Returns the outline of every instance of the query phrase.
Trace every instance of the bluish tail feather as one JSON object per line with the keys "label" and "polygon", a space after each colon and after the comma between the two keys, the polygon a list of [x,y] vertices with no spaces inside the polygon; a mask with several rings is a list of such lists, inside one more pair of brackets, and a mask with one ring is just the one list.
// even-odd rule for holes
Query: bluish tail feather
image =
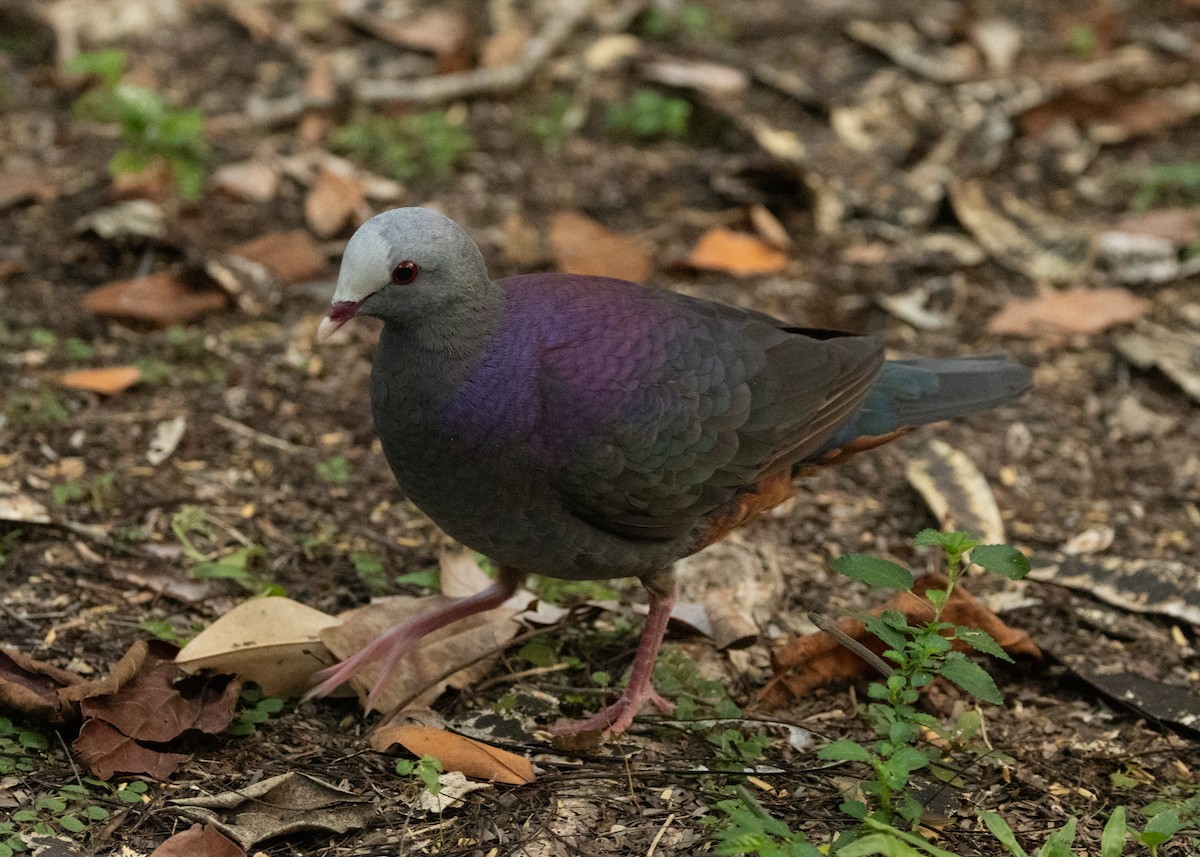
{"label": "bluish tail feather", "polygon": [[1032,372],[1028,367],[999,356],[940,359],[891,360],[885,363],[859,411],[842,425],[826,449],[835,449],[860,437],[882,435],[901,429],[957,418],[1005,404],[1015,400],[1032,386]]}

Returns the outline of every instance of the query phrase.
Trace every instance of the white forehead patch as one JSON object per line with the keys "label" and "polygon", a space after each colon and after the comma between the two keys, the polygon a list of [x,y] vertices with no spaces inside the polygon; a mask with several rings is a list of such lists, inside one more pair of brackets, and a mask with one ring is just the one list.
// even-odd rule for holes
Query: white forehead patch
{"label": "white forehead patch", "polygon": [[333,297],[333,301],[360,301],[388,283],[390,279],[389,260],[391,248],[375,223],[369,221],[356,231],[348,243],[342,259],[337,285]]}

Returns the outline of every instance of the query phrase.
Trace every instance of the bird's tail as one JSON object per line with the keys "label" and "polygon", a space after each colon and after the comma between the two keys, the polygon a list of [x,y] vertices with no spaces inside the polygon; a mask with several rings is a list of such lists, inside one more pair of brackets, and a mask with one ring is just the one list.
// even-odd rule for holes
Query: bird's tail
{"label": "bird's tail", "polygon": [[1032,386],[1032,371],[1028,368],[1000,355],[941,359],[887,360],[857,414],[842,425],[826,450],[842,447],[859,439],[888,435],[908,428],[963,416],[1002,405],[1015,400]]}

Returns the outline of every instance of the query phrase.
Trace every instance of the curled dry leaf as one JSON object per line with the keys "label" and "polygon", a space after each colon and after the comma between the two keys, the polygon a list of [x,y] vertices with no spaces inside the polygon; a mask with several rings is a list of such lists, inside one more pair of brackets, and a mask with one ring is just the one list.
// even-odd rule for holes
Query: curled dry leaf
{"label": "curled dry leaf", "polygon": [[206,287],[208,283],[206,277],[203,286],[194,282],[196,278],[173,272],[161,272],[156,274],[110,283],[87,292],[82,299],[84,309],[97,315],[143,321],[164,327],[190,321],[206,313],[222,309],[227,305],[227,297],[224,292]]}
{"label": "curled dry leaf", "polygon": [[722,227],[716,227],[703,234],[693,249],[681,262],[695,269],[721,271],[739,276],[778,273],[786,267],[788,259],[786,254],[770,246],[752,235],[733,231]]}
{"label": "curled dry leaf", "polygon": [[445,771],[457,771],[472,778],[519,785],[531,782],[536,778],[532,763],[526,758],[463,736],[438,729],[417,725],[383,726],[371,735],[371,746],[382,753],[397,744],[418,757],[428,755],[438,759]]}
{"label": "curled dry leaf", "polygon": [[111,396],[129,388],[141,378],[141,371],[135,366],[123,366],[76,370],[60,376],[59,383],[66,388],[89,391]]}
{"label": "curled dry leaf", "polygon": [[146,456],[151,465],[156,466],[164,462],[174,452],[182,438],[186,429],[187,422],[185,416],[179,416],[159,422],[154,428]]}
{"label": "curled dry leaf", "polygon": [[643,283],[653,271],[652,261],[643,243],[638,238],[613,232],[597,222],[578,212],[557,212],[551,219],[549,241],[554,259],[558,268],[566,273],[610,277]]}
{"label": "curled dry leaf", "polygon": [[55,724],[61,724],[73,718],[75,711],[74,705],[63,699],[60,690],[83,682],[78,675],[39,661],[17,650],[0,649],[0,708],[15,711],[33,720]]}
{"label": "curled dry leaf", "polygon": [[287,232],[269,233],[234,247],[230,253],[261,265],[269,271],[285,286],[317,278],[325,270],[326,261],[312,237],[306,230],[299,229]]}
{"label": "curled dry leaf", "polygon": [[170,837],[151,853],[149,857],[245,857],[246,853],[243,848],[223,835],[211,824],[202,825],[198,823],[185,830]]}
{"label": "curled dry leaf", "polygon": [[[792,640],[772,653],[775,676],[761,692],[759,701],[767,709],[776,708],[821,686],[872,672],[871,667],[823,631]],[[986,631],[1011,655],[1040,658],[1042,653],[1026,632],[1008,626],[967,592],[960,583],[953,591],[942,616],[943,621]],[[913,623],[923,623],[933,618],[929,602],[920,597],[929,588],[945,588],[947,581],[942,575],[930,574],[917,580],[913,588],[914,595],[905,591],[869,612],[877,617],[887,610],[899,610]],[[860,620],[846,619],[838,623],[838,629],[877,654],[881,654],[888,646],[869,633]],[[955,649],[966,652],[973,651],[960,642]]]}
{"label": "curled dry leaf", "polygon": [[1200,402],[1200,373],[1195,356],[1200,348],[1200,335],[1191,332],[1175,331],[1156,325],[1142,323],[1137,332],[1121,337],[1117,342],[1117,349],[1126,359],[1142,370],[1156,368],[1169,378],[1196,402]]}
{"label": "curled dry leaf", "polygon": [[175,663],[190,674],[204,669],[237,675],[244,680],[256,682],[267,695],[283,698],[299,696],[311,685],[313,673],[331,664],[335,660],[320,639],[320,631],[341,624],[339,619],[284,597],[253,598],[235,607],[190,641],[175,657]]}
{"label": "curled dry leaf", "polygon": [[262,203],[270,201],[275,198],[280,182],[279,170],[265,161],[242,161],[222,165],[213,174],[210,181],[214,189],[243,200]]}
{"label": "curled dry leaf", "polygon": [[929,442],[921,453],[911,458],[906,466],[906,475],[909,482],[923,497],[944,531],[961,530],[976,534],[986,543],[997,544],[1005,542],[1004,523],[993,493],[986,479],[967,455],[943,441],[935,438]]}
{"label": "curled dry leaf", "polygon": [[80,734],[73,745],[84,762],[99,778],[108,779],[117,772],[147,773],[162,779],[188,756],[170,752],[163,746],[192,730],[214,735],[226,728],[232,719],[242,682],[223,676],[211,678],[187,677],[178,681],[179,671],[173,662],[175,647],[156,641],[135,644],[123,660],[136,665],[136,673],[114,690],[102,694],[91,693],[81,700],[81,710],[86,719]]}
{"label": "curled dry leaf", "polygon": [[354,225],[355,216],[363,206],[365,198],[363,183],[355,178],[329,169],[322,169],[305,197],[305,219],[312,232],[322,238],[331,238],[349,226]]}
{"label": "curled dry leaf", "polygon": [[212,796],[172,800],[171,804],[187,817],[210,823],[246,849],[266,839],[304,831],[339,834],[364,826],[376,813],[375,807],[358,795],[302,773],[290,772]]}
{"label": "curled dry leaf", "polygon": [[988,322],[988,332],[1031,337],[1097,333],[1117,325],[1134,323],[1143,316],[1149,305],[1147,301],[1122,288],[1091,289],[1075,288],[1064,291],[1042,288],[1037,297],[1030,299],[1013,299]]}

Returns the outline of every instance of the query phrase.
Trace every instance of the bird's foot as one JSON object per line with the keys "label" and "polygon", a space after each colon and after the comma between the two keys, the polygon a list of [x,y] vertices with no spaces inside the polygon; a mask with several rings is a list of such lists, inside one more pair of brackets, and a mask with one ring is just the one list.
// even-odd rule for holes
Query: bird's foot
{"label": "bird's foot", "polygon": [[598,732],[607,730],[613,734],[620,734],[627,730],[635,717],[647,702],[653,705],[661,714],[668,715],[674,712],[675,705],[663,697],[648,685],[635,693],[631,687],[614,703],[584,720],[561,720],[548,730],[555,736],[572,735],[588,732]]}
{"label": "bird's foot", "polygon": [[303,696],[302,702],[327,695],[351,678],[365,666],[377,660],[382,660],[382,665],[378,676],[372,684],[366,705],[368,711],[375,709],[375,703],[387,686],[400,660],[415,650],[425,636],[454,622],[499,606],[513,595],[522,578],[520,573],[501,565],[495,582],[485,590],[467,598],[459,599],[414,620],[397,625],[342,662],[316,673],[314,678],[320,682]]}

